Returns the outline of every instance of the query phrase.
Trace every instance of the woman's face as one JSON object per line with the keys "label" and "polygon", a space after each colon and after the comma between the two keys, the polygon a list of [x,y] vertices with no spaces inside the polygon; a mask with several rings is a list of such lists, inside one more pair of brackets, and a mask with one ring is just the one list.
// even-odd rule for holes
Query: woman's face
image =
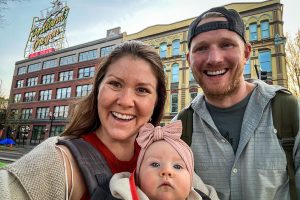
{"label": "woman's face", "polygon": [[150,64],[142,59],[128,55],[120,58],[110,65],[99,87],[98,98],[98,112],[101,124],[98,131],[103,142],[116,142],[120,141],[123,143],[134,141],[140,127],[147,122],[148,122],[152,115],[157,99],[157,80]]}

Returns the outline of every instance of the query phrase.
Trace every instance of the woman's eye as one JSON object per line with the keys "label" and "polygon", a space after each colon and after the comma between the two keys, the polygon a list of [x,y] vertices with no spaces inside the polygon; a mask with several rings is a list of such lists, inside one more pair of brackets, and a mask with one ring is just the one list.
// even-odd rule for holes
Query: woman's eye
{"label": "woman's eye", "polygon": [[151,166],[156,168],[160,166],[159,163],[155,162],[154,162],[150,164]]}
{"label": "woman's eye", "polygon": [[183,167],[181,165],[177,164],[176,163],[173,167],[176,169],[183,169]]}
{"label": "woman's eye", "polygon": [[110,85],[116,88],[121,88],[121,84],[119,82],[115,81],[110,81],[109,84]]}
{"label": "woman's eye", "polygon": [[142,93],[150,93],[148,89],[144,88],[137,88],[137,92]]}

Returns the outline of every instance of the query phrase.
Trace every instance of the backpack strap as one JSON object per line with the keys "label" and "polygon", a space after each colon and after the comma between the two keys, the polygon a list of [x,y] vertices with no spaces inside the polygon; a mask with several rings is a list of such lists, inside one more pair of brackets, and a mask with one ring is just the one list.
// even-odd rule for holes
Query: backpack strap
{"label": "backpack strap", "polygon": [[81,173],[83,177],[87,188],[92,199],[96,199],[100,197],[103,199],[114,199],[110,192],[109,183],[112,173],[105,160],[101,154],[89,143],[79,138],[75,138],[71,139],[63,139],[59,140],[57,144],[66,146],[71,152],[79,167]]}
{"label": "backpack strap", "polygon": [[281,90],[277,92],[275,96],[272,100],[272,108],[273,124],[277,131],[277,136],[285,152],[287,161],[287,172],[289,177],[289,181],[290,195],[292,200],[296,199],[296,191],[295,176],[295,172],[293,158],[293,149],[295,141],[295,138],[297,134],[299,129],[298,102],[297,98],[293,95],[287,90]]}
{"label": "backpack strap", "polygon": [[193,189],[202,197],[202,200],[211,200],[211,198],[207,195],[198,189],[196,188]]}
{"label": "backpack strap", "polygon": [[190,104],[189,106],[185,108],[177,114],[177,119],[182,121],[182,126],[183,128],[181,138],[184,141],[190,146],[192,141],[193,125],[193,115],[194,111]]}

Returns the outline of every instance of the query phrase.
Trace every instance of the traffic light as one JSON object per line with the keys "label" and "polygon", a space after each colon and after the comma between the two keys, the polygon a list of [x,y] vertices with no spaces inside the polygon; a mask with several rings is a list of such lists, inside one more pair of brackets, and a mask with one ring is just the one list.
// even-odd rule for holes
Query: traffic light
{"label": "traffic light", "polygon": [[261,71],[261,77],[260,75],[261,80],[266,81],[267,79],[267,71]]}

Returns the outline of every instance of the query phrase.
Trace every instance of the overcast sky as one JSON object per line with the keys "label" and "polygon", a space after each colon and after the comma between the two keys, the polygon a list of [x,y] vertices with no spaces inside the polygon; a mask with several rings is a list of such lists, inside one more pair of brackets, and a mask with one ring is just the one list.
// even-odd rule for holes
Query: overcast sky
{"label": "overcast sky", "polygon": [[[70,9],[66,29],[66,35],[69,46],[72,46],[106,37],[106,30],[121,26],[121,32],[127,32],[127,34],[135,33],[147,27],[159,24],[167,24],[198,16],[202,12],[212,7],[223,5],[236,2],[259,2],[259,0],[248,1],[246,0],[205,0],[207,1],[199,0],[70,0],[66,2]],[[20,2],[10,2],[2,13],[5,17],[5,21],[1,23],[0,32],[0,85],[2,82],[2,90],[7,96],[9,95],[15,62],[23,59],[24,51],[31,26],[33,17],[40,17],[40,11],[51,6],[50,0],[23,0]],[[300,4],[299,0],[280,0],[284,5],[284,31],[294,35],[300,27],[300,16],[297,12]]]}

